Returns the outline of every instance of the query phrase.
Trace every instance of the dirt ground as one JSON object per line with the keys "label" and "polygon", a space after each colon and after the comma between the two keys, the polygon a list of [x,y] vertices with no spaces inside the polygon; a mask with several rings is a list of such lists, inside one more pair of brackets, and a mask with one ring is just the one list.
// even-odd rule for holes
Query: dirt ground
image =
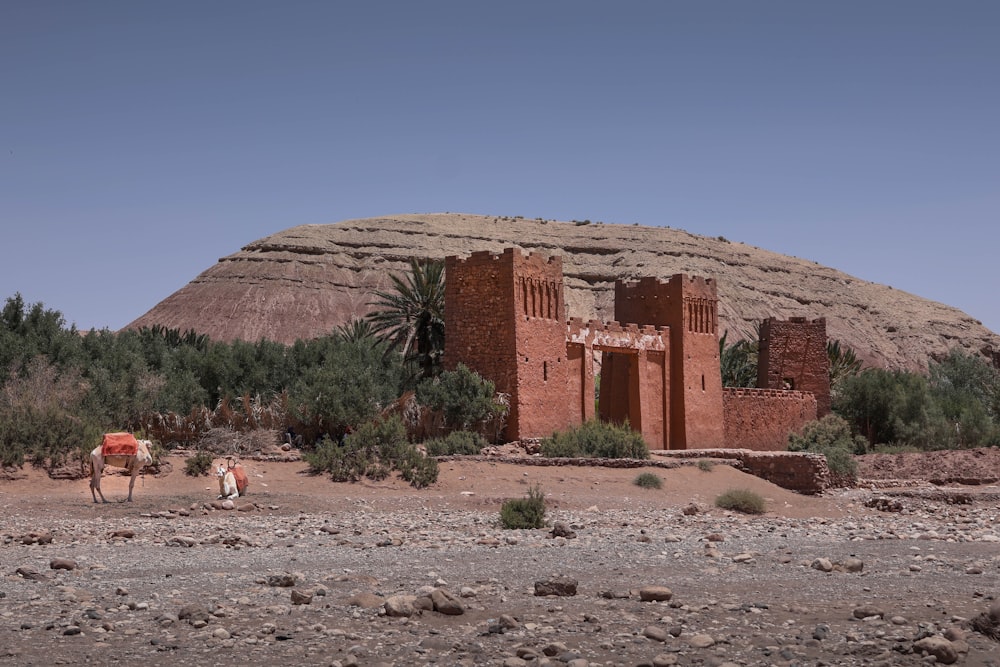
{"label": "dirt ground", "polygon": [[[504,499],[524,497],[532,486],[539,485],[551,508],[580,509],[596,506],[602,509],[623,508],[665,509],[688,503],[701,503],[709,507],[717,496],[731,487],[745,488],[764,496],[773,514],[787,517],[840,516],[842,511],[835,499],[800,495],[719,463],[710,476],[691,464],[672,469],[541,466],[488,461],[442,461],[438,481],[428,489],[417,490],[395,476],[380,482],[332,483],[326,476],[311,474],[304,462],[271,462],[244,459],[242,463],[250,480],[247,498],[258,504],[279,504],[303,512],[324,512],[344,503],[361,501],[381,509],[416,507],[498,510]],[[53,480],[41,470],[25,468],[20,478],[0,483],[0,508],[57,509],[69,516],[94,516],[88,480]],[[166,502],[177,506],[206,501],[219,491],[215,477],[193,477],[183,474],[183,457],[168,457],[163,474],[139,476],[135,483],[133,511],[162,506]],[[117,471],[108,471],[100,485],[108,501],[123,501],[127,497],[129,478]],[[653,495],[632,484],[636,476],[647,469],[661,475],[667,482]]]}
{"label": "dirt ground", "polygon": [[[309,473],[304,462],[242,461],[250,477],[249,493],[230,510],[218,509],[216,479],[184,475],[183,457],[169,457],[161,473],[136,480],[134,503],[125,503],[129,478],[110,472],[101,481],[108,504],[93,504],[87,479],[56,480],[30,467],[0,485],[0,664],[106,664],[127,660],[176,665],[285,663],[333,666],[478,665],[560,667],[699,665],[924,665],[933,662],[1000,666],[1000,642],[969,628],[1000,597],[1000,487],[989,481],[998,469],[998,449],[944,455],[859,458],[863,478],[897,481],[901,487],[841,489],[818,496],[799,495],[725,465],[628,468],[529,465],[488,460],[442,461],[438,483],[420,491],[393,477],[382,482],[336,483]],[[525,496],[535,484],[546,494],[547,528],[509,531],[497,525],[502,501]],[[432,608],[398,616],[388,612],[390,598],[430,596],[430,589],[448,590],[464,612],[453,616]],[[759,517],[714,508],[716,496],[736,487],[763,495],[768,511]],[[911,488],[932,477],[974,479],[978,484],[938,487],[945,495],[922,497]],[[538,596],[538,582],[563,578],[579,583],[575,595]],[[662,489],[640,489],[633,481],[644,470],[662,478]],[[650,603],[641,592],[651,587],[670,588],[671,598]],[[920,648],[926,639],[944,647],[936,659]],[[844,570],[851,559],[863,563],[862,570]],[[880,497],[896,504],[872,505]]]}

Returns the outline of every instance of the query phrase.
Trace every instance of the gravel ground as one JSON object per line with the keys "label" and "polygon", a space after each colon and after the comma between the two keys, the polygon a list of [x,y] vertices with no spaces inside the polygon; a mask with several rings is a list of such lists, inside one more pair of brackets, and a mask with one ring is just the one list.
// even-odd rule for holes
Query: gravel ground
{"label": "gravel ground", "polygon": [[[851,490],[800,500],[810,514],[794,510],[798,499],[753,477],[741,481],[768,494],[774,509],[759,517],[725,512],[706,502],[705,491],[716,477],[728,486],[742,474],[722,466],[703,476],[701,495],[682,488],[685,472],[661,471],[672,493],[628,488],[637,471],[543,470],[553,500],[545,530],[501,530],[497,503],[518,487],[497,487],[508,470],[452,463],[444,473],[441,489],[420,492],[395,484],[382,488],[336,485],[315,477],[294,493],[274,490],[275,468],[257,473],[257,490],[228,511],[212,499],[210,481],[189,482],[177,473],[156,486],[137,486],[136,502],[92,506],[85,480],[44,487],[35,499],[0,482],[0,662],[19,665],[102,664],[137,659],[152,665],[300,664],[305,665],[567,665],[571,667],[622,665],[916,665],[936,662],[1000,666],[1000,642],[969,627],[996,603],[1000,585],[1000,487]],[[602,490],[571,482],[602,475]],[[107,494],[121,479],[103,480]]]}

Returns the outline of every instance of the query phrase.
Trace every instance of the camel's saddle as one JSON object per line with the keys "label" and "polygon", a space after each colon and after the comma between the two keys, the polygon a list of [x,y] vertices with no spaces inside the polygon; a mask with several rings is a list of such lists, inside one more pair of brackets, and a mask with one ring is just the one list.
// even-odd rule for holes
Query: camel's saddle
{"label": "camel's saddle", "polygon": [[123,432],[117,433],[108,433],[104,434],[102,444],[102,454],[104,457],[117,456],[135,456],[138,451],[138,443],[135,437],[131,433]]}

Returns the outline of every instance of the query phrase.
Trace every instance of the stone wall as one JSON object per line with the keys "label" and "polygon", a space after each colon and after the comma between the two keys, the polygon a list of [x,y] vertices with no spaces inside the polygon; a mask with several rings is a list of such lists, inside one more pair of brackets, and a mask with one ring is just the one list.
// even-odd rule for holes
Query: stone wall
{"label": "stone wall", "polygon": [[759,451],[783,451],[787,449],[789,432],[799,433],[805,424],[816,419],[817,405],[815,397],[808,392],[745,388],[725,388],[723,394],[726,447],[741,448]]}
{"label": "stone wall", "polygon": [[643,278],[634,282],[617,281],[615,292],[615,313],[617,321],[669,327],[670,332],[669,351],[670,392],[669,397],[669,449],[709,448],[725,446],[721,377],[718,344],[718,328],[717,285],[713,279],[676,274],[666,281],[650,278]]}
{"label": "stone wall", "polygon": [[816,396],[818,417],[822,417],[830,413],[831,405],[826,324],[825,318],[809,320],[803,317],[794,317],[785,321],[769,318],[762,323],[760,331],[760,343],[757,386],[761,388],[778,389],[791,389],[810,392]]}
{"label": "stone wall", "polygon": [[497,390],[511,395],[506,436],[509,440],[545,436],[571,425],[568,390],[569,364],[566,357],[566,331],[561,258],[524,253],[509,247],[501,254],[476,252],[466,259],[446,257],[445,305],[446,313],[446,346],[443,366],[450,370],[463,363],[495,383]]}
{"label": "stone wall", "polygon": [[661,456],[684,459],[699,458],[733,459],[738,461],[742,470],[787,489],[805,494],[818,494],[831,487],[831,475],[825,456],[820,454],[797,452],[763,452],[744,449],[713,449],[664,452]]}

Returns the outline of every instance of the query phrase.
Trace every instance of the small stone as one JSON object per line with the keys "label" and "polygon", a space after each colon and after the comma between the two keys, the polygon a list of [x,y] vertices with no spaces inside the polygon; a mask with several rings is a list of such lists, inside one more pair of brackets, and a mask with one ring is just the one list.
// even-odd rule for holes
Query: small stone
{"label": "small stone", "polygon": [[296,585],[297,581],[297,577],[293,574],[287,573],[271,575],[267,576],[267,585],[273,587],[292,587]]}
{"label": "small stone", "polygon": [[660,642],[665,642],[669,636],[666,630],[658,626],[648,626],[643,629],[642,633],[644,637]]}
{"label": "small stone", "polygon": [[54,570],[66,570],[70,571],[76,569],[78,566],[77,562],[71,559],[65,558],[53,558],[50,562],[50,568]]}
{"label": "small stone", "polygon": [[810,568],[818,570],[822,572],[832,572],[834,568],[833,564],[829,559],[825,558],[817,558],[812,561]]}
{"label": "small stone", "polygon": [[414,602],[418,599],[413,595],[394,595],[386,599],[384,603],[384,608],[387,616],[394,617],[408,617],[413,615],[415,612]]}
{"label": "small stone", "polygon": [[577,538],[577,535],[565,522],[558,521],[553,524],[551,531],[551,537],[561,537],[569,539]]}
{"label": "small stone", "polygon": [[841,564],[843,571],[850,573],[857,573],[863,571],[864,564],[862,560],[854,557],[850,557]]}
{"label": "small stone", "polygon": [[935,636],[921,638],[913,644],[914,650],[925,654],[932,655],[939,662],[943,664],[954,664],[958,659],[958,654],[951,642],[943,637]]}
{"label": "small stone", "polygon": [[313,592],[301,591],[298,589],[293,589],[290,596],[292,604],[297,605],[310,605],[313,599]]}
{"label": "small stone", "polygon": [[639,593],[640,600],[645,602],[658,601],[670,601],[673,595],[671,589],[664,586],[647,586],[640,588]]}
{"label": "small stone", "polygon": [[695,648],[707,648],[712,646],[717,642],[710,635],[704,634],[696,634],[688,640],[689,645]]}
{"label": "small stone", "polygon": [[536,581],[534,585],[534,592],[535,596],[548,596],[550,595],[568,597],[577,595],[578,581],[566,576],[560,575],[546,580]]}
{"label": "small stone", "polygon": [[863,605],[854,609],[852,613],[854,618],[861,619],[872,617],[884,618],[885,614],[883,610],[873,605]]}
{"label": "small stone", "polygon": [[433,610],[446,615],[459,615],[463,614],[465,610],[459,598],[445,589],[437,588],[432,592],[430,597],[433,604]]}

